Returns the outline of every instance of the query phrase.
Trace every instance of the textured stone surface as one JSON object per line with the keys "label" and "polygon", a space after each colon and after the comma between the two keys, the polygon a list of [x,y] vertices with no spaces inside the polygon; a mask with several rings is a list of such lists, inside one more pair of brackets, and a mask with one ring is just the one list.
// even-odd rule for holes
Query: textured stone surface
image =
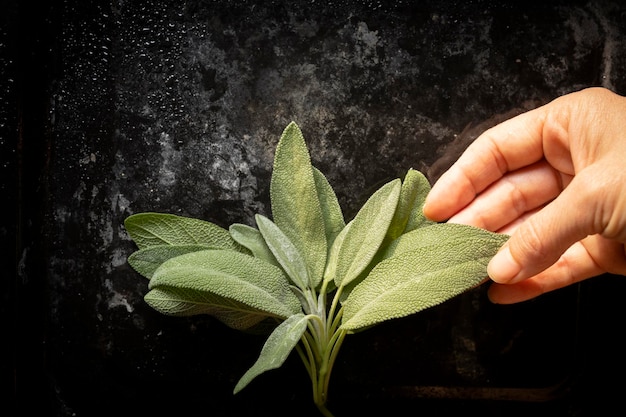
{"label": "textured stone surface", "polygon": [[[530,6],[520,2],[198,1],[171,2],[152,0],[143,2],[58,2],[33,12],[9,1],[0,44],[0,86],[5,94],[0,115],[2,154],[10,156],[1,168],[14,185],[4,185],[18,207],[17,223],[8,222],[1,234],[17,233],[16,278],[8,293],[17,300],[10,311],[15,331],[33,330],[14,347],[18,407],[24,411],[32,405],[27,391],[35,393],[52,416],[159,415],[295,415],[314,415],[305,371],[295,356],[281,369],[265,375],[233,398],[232,388],[259,353],[263,339],[229,330],[209,318],[175,319],[159,316],[142,302],[147,283],[127,266],[126,258],[135,248],[123,229],[123,219],[136,212],[159,211],[202,218],[226,227],[233,222],[251,223],[254,213],[270,214],[268,188],[274,149],[283,128],[293,119],[302,127],[315,165],[328,175],[348,218],[378,185],[415,167],[435,178],[484,127],[565,93],[598,84],[626,94],[626,8],[619,1],[557,2]],[[520,415],[539,401],[561,396],[581,368],[578,288],[572,288],[520,306],[502,307],[489,305],[481,288],[423,314],[348,337],[331,384],[332,402],[346,416],[352,402],[360,413],[377,403],[399,412],[406,403],[411,416],[417,411],[474,409],[493,415]],[[548,406],[576,416],[587,404],[581,400]],[[25,35],[26,49],[18,51],[15,33]],[[493,400],[501,398],[522,402],[510,407]],[[444,398],[435,404],[418,398]],[[21,102],[23,111],[15,113],[14,102]]]}

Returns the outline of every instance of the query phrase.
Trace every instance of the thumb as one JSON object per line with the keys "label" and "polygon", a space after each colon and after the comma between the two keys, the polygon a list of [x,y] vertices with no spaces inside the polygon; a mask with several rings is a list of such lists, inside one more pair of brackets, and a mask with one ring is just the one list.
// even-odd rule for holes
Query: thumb
{"label": "thumb", "polygon": [[524,280],[537,274],[557,262],[563,253],[576,242],[581,240],[589,235],[597,233],[601,230],[594,230],[594,221],[598,199],[593,196],[595,189],[579,173],[558,197],[541,210],[530,217],[515,230],[508,241],[489,263],[487,270],[489,276],[494,282],[511,284]]}

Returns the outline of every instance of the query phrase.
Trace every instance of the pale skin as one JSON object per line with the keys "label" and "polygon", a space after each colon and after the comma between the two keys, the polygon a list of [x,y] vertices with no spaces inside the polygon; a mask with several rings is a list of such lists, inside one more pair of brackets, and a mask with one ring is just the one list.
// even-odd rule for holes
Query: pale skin
{"label": "pale skin", "polygon": [[591,88],[562,96],[543,106],[508,120],[486,131],[471,144],[457,161],[434,185],[424,205],[424,214],[433,220],[467,224],[511,235],[510,239],[488,264],[488,274],[493,282],[488,293],[492,302],[504,304],[520,302],[604,273],[626,275],[626,98],[602,88]]}

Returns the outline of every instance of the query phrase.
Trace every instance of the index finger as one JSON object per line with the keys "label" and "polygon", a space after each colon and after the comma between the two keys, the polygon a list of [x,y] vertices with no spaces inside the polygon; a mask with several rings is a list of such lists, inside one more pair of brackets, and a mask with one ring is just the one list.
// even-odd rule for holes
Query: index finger
{"label": "index finger", "polygon": [[446,173],[444,173],[432,188],[424,205],[424,214],[429,218],[436,221],[442,221],[449,218],[468,204],[481,192],[508,172],[513,171],[541,160],[543,156],[542,132],[545,119],[545,107],[540,107],[517,116],[489,129],[479,136],[465,151]]}

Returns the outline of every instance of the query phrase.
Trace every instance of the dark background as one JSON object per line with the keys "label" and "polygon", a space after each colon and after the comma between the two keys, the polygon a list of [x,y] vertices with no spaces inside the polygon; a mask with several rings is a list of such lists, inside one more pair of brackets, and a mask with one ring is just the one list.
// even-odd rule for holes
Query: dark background
{"label": "dark background", "polygon": [[[539,2],[465,1],[182,1],[58,1],[39,3],[7,0],[0,11],[0,185],[5,207],[0,230],[3,254],[0,308],[2,328],[2,415],[89,416],[173,415],[202,416],[315,415],[308,378],[296,354],[281,368],[264,374],[234,397],[233,385],[255,360],[265,339],[229,330],[209,317],[171,318],[157,314],[142,301],[148,283],[128,267],[125,259],[135,248],[122,227],[127,215],[144,211],[160,211],[206,219],[225,227],[234,222],[252,223],[254,213],[270,214],[268,188],[274,149],[283,128],[293,119],[302,127],[315,164],[329,177],[348,219],[375,188],[414,167],[436,178],[435,166],[448,166],[463,146],[487,126],[563,94],[590,86],[602,86],[626,94],[626,7],[622,1],[549,1]],[[622,409],[624,360],[622,277],[605,276],[513,306],[490,305],[482,287],[412,317],[391,321],[347,338],[333,373],[329,406],[338,415],[444,415],[472,412],[490,416],[519,415],[584,416]]]}

